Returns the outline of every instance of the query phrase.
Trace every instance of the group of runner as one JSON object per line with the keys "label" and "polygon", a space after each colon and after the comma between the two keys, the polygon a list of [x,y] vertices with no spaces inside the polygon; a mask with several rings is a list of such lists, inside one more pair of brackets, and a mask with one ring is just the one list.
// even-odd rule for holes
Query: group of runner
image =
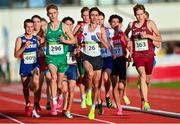
{"label": "group of runner", "polygon": [[[42,85],[45,77],[47,86],[46,90],[47,98],[46,109],[51,111],[51,115],[57,115],[58,108],[63,107],[62,113],[68,118],[73,118],[71,112],[71,108],[74,96],[74,90],[77,83],[81,93],[81,109],[88,107],[86,105],[90,106],[90,110],[88,116],[89,119],[95,119],[95,109],[97,108],[99,115],[103,114],[101,90],[101,86],[105,85],[105,94],[106,104],[108,108],[112,107],[112,100],[114,99],[117,115],[122,115],[122,103],[123,97],[126,104],[131,104],[126,94],[127,79],[126,72],[130,62],[132,60],[139,74],[139,80],[142,110],[147,111],[150,107],[148,99],[148,87],[150,82],[154,59],[154,48],[159,46],[161,39],[159,32],[154,22],[145,16],[145,8],[143,4],[138,4],[133,8],[136,21],[129,24],[125,32],[121,31],[123,19],[121,16],[115,14],[110,16],[108,21],[111,27],[105,27],[104,23],[105,19],[105,14],[96,7],[91,8],[83,7],[81,11],[81,16],[83,20],[78,22],[78,23],[73,30],[74,20],[70,17],[64,17],[61,22],[58,18],[58,6],[51,4],[46,7],[46,11],[50,21],[49,23],[38,15],[34,15],[31,19],[25,19],[24,24],[25,33],[17,38],[15,46],[14,56],[20,59],[20,74],[23,87],[23,91],[25,99],[25,114],[39,119],[41,110],[40,103]],[[34,106],[31,111],[31,103],[29,99],[29,95],[30,89],[34,94]],[[131,36],[128,36],[129,32],[133,32]],[[111,92],[111,84],[112,86],[112,95]]]}

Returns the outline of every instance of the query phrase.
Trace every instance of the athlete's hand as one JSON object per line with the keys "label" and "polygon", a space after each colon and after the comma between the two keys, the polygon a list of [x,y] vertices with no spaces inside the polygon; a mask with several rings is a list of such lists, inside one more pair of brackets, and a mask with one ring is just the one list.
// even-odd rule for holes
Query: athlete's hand
{"label": "athlete's hand", "polygon": [[141,32],[140,34],[141,38],[148,38],[148,34],[145,33],[147,32]]}
{"label": "athlete's hand", "polygon": [[60,42],[65,43],[65,40],[63,36],[60,37]]}
{"label": "athlete's hand", "polygon": [[27,48],[33,43],[31,41],[27,41],[24,46],[26,48]]}

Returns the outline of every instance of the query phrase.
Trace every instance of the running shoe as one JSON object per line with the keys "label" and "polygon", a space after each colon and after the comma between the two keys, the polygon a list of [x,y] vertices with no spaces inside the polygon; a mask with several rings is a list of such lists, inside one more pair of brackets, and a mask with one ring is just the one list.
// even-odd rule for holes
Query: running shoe
{"label": "running shoe", "polygon": [[112,102],[110,98],[111,97],[106,97],[106,104],[108,108],[112,107]]}
{"label": "running shoe", "polygon": [[116,110],[117,106],[115,102],[113,98],[112,103],[113,108],[115,108]]}
{"label": "running shoe", "polygon": [[99,115],[103,115],[104,113],[102,103],[101,104],[97,104],[96,108],[98,109],[98,113]]}
{"label": "running shoe", "polygon": [[47,102],[46,105],[46,110],[51,110],[51,107],[50,102]]}
{"label": "running shoe", "polygon": [[91,108],[90,111],[89,115],[88,116],[89,119],[92,120],[95,118],[95,108]]}
{"label": "running shoe", "polygon": [[59,97],[57,103],[57,108],[61,108],[61,107],[63,104],[63,98],[61,97]]}
{"label": "running shoe", "polygon": [[33,109],[32,113],[32,117],[35,118],[40,118],[40,116],[37,112],[36,109]]}
{"label": "running shoe", "polygon": [[82,110],[83,109],[86,108],[86,100],[84,100],[86,99],[82,100],[81,105]]}
{"label": "running shoe", "polygon": [[57,104],[51,104],[51,115],[57,115]]}
{"label": "running shoe", "polygon": [[25,107],[25,112],[26,116],[31,117],[32,113],[32,111],[30,107],[30,103],[31,105],[30,101]]}
{"label": "running shoe", "polygon": [[150,106],[148,102],[144,102],[144,111],[148,111],[150,108]]}
{"label": "running shoe", "polygon": [[121,106],[118,108],[117,115],[122,115],[123,114],[122,111],[123,111]]}
{"label": "running shoe", "polygon": [[93,105],[92,104],[92,93],[90,92],[88,92],[86,96],[86,104],[89,106]]}
{"label": "running shoe", "polygon": [[125,95],[124,97],[123,95],[123,99],[126,105],[129,105],[130,103],[130,102],[129,98]]}
{"label": "running shoe", "polygon": [[65,116],[70,119],[73,118],[73,117],[69,111],[67,111],[66,113],[65,111]]}
{"label": "running shoe", "polygon": [[67,116],[65,115],[66,111],[67,110],[62,110],[62,116]]}
{"label": "running shoe", "polygon": [[42,111],[42,110],[39,103],[34,103],[34,106],[36,110],[38,113]]}

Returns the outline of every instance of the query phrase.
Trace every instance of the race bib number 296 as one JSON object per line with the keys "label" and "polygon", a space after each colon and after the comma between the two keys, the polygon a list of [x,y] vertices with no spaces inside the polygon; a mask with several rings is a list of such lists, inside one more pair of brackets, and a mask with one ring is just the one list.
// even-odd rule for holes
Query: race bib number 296
{"label": "race bib number 296", "polygon": [[63,46],[62,44],[53,44],[49,45],[49,54],[52,55],[60,55],[64,53]]}

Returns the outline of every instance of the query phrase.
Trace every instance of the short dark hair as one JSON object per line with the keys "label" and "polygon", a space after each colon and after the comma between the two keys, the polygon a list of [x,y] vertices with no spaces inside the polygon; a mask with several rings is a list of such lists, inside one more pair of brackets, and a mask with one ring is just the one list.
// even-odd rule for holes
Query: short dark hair
{"label": "short dark hair", "polygon": [[143,10],[145,13],[145,8],[143,4],[137,4],[133,7],[134,15],[136,15],[136,11],[139,10]]}
{"label": "short dark hair", "polygon": [[38,15],[34,15],[30,18],[33,20],[35,18],[37,18],[41,21],[42,18]]}
{"label": "short dark hair", "polygon": [[89,15],[90,15],[92,11],[97,11],[98,13],[99,14],[100,14],[100,10],[96,7],[92,7],[89,11]]}
{"label": "short dark hair", "polygon": [[87,7],[83,7],[81,10],[81,15],[82,15],[84,11],[89,11],[89,8]]}
{"label": "short dark hair", "polygon": [[26,19],[24,22],[24,28],[25,28],[27,23],[33,23],[32,19]]}
{"label": "short dark hair", "polygon": [[48,22],[45,18],[41,18],[41,22],[42,21]]}
{"label": "short dark hair", "polygon": [[117,18],[121,24],[123,22],[123,18],[121,16],[114,14],[115,15],[111,15],[109,18],[108,22],[111,23],[112,19]]}
{"label": "short dark hair", "polygon": [[105,19],[105,15],[101,10],[99,13],[99,16],[103,16]]}
{"label": "short dark hair", "polygon": [[68,20],[72,22],[73,25],[74,23],[74,22],[73,18],[72,18],[68,16],[69,17],[64,17],[62,20],[63,24],[64,23]]}
{"label": "short dark hair", "polygon": [[50,9],[52,9],[58,10],[58,7],[54,4],[49,4],[50,5],[47,5],[46,9],[47,13]]}

